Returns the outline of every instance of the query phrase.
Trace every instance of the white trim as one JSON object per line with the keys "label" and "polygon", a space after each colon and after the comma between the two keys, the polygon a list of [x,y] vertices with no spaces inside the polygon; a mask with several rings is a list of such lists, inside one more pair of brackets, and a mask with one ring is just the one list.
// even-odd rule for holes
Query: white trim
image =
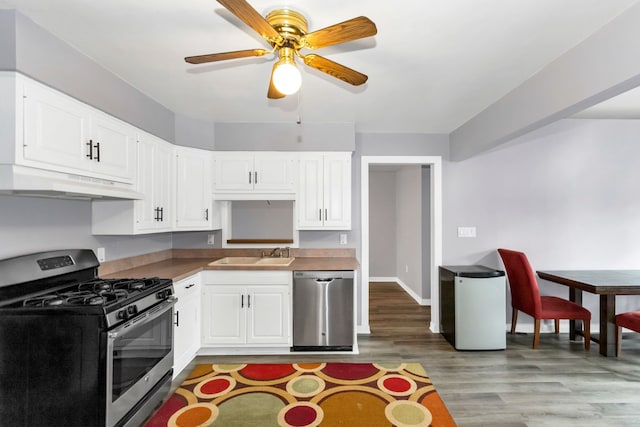
{"label": "white trim", "polygon": [[417,293],[401,280],[398,278],[396,281],[417,303],[422,306],[426,306],[430,305],[430,299],[422,299]]}
{"label": "white trim", "polygon": [[398,282],[398,277],[370,277],[369,280],[369,282]]}
{"label": "white trim", "polygon": [[362,276],[361,283],[362,288],[361,297],[361,318],[358,326],[359,330],[369,329],[369,203],[369,166],[373,164],[409,164],[430,165],[431,179],[430,197],[431,201],[431,261],[431,319],[430,330],[435,333],[439,333],[440,317],[438,275],[438,268],[442,263],[442,156],[361,156],[361,272]]}

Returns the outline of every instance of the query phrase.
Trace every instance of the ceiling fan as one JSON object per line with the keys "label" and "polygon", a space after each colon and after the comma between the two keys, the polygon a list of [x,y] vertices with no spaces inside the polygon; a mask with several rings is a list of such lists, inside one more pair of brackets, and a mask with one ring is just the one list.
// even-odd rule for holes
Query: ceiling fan
{"label": "ceiling fan", "polygon": [[299,57],[305,64],[325,73],[355,86],[364,84],[369,79],[366,75],[316,54],[302,54],[299,50],[306,49],[313,50],[372,36],[377,33],[377,28],[371,20],[363,16],[351,19],[307,34],[307,21],[301,13],[285,8],[273,10],[263,17],[245,0],[216,0],[242,21],[261,35],[271,46],[272,50],[252,49],[186,57],[185,61],[192,64],[197,64],[264,55],[277,52],[279,58],[273,67],[267,96],[271,99],[278,99],[297,92],[301,84],[300,72],[296,67],[294,57]]}

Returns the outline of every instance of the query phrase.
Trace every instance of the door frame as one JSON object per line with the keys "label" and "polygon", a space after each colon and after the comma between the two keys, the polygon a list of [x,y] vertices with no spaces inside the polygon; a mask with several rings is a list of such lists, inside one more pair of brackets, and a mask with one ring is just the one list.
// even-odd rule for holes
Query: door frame
{"label": "door frame", "polygon": [[379,164],[408,165],[430,165],[430,194],[431,224],[430,242],[431,256],[430,260],[431,268],[431,321],[429,327],[432,332],[440,333],[440,318],[438,268],[442,263],[442,156],[361,156],[361,163],[361,296],[361,314],[358,329],[358,333],[370,333],[369,322],[369,241],[369,166]]}

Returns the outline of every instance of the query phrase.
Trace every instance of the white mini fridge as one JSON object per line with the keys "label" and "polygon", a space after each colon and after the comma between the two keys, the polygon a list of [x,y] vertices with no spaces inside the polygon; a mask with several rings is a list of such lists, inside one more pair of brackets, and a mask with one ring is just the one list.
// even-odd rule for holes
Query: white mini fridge
{"label": "white mini fridge", "polygon": [[468,266],[440,266],[441,331],[445,338],[458,350],[502,350],[506,348],[506,289],[505,272],[478,265]]}

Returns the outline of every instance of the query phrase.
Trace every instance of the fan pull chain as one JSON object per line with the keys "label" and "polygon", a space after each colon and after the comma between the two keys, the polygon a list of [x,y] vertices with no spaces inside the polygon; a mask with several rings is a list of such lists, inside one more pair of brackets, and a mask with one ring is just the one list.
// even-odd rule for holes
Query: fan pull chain
{"label": "fan pull chain", "polygon": [[302,89],[301,87],[297,94],[298,99],[297,102],[298,103],[297,108],[297,118],[296,122],[299,126],[302,122],[301,113],[301,95]]}

